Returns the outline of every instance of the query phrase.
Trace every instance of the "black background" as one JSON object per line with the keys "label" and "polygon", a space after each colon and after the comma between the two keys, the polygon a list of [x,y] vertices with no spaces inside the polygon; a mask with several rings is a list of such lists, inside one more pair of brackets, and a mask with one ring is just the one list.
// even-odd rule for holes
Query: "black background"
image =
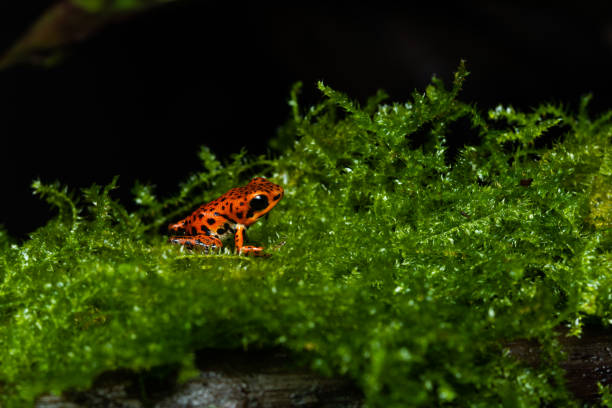
{"label": "black background", "polygon": [[[30,185],[35,177],[47,182],[57,180],[75,190],[94,183],[105,184],[120,174],[120,190],[114,195],[130,206],[133,180],[155,183],[159,195],[171,194],[187,175],[200,169],[197,154],[200,145],[207,145],[222,158],[245,147],[253,154],[266,153],[268,140],[288,117],[287,99],[293,82],[304,81],[303,107],[320,99],[315,83],[319,79],[361,101],[382,88],[390,94],[392,101],[406,101],[414,89],[423,90],[434,73],[449,83],[460,59],[465,59],[470,74],[460,98],[486,110],[502,102],[525,110],[542,102],[559,102],[575,110],[581,94],[594,93],[591,110],[594,114],[612,108],[612,16],[610,2],[579,2],[550,6],[516,2],[467,1],[427,6],[413,4],[364,6],[351,1],[327,6],[273,5],[243,5],[230,2],[184,1],[151,10],[127,21],[108,26],[86,41],[71,48],[61,64],[51,68],[19,66],[0,73],[0,181],[0,221],[13,236],[22,239],[54,215],[48,205],[32,196]],[[51,3],[25,1],[0,10],[0,53],[6,50]]]}

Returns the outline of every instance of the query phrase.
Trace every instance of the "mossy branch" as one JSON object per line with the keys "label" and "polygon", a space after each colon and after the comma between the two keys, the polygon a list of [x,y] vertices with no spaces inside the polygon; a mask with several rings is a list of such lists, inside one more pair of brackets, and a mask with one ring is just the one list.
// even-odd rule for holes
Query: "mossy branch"
{"label": "mossy branch", "polygon": [[[570,336],[580,336],[587,321],[608,326],[612,321],[612,112],[591,119],[585,96],[576,115],[557,105],[546,104],[526,112],[504,106],[483,115],[475,106],[457,99],[468,70],[461,63],[449,89],[437,78],[422,92],[415,92],[407,102],[389,102],[382,91],[361,105],[340,92],[319,82],[325,100],[304,110],[298,102],[300,83],[290,93],[291,118],[271,143],[278,156],[249,158],[244,151],[223,164],[205,147],[201,151],[202,170],[187,179],[172,197],[157,197],[152,186],[137,184],[133,191],[139,210],[130,213],[111,197],[119,181],[86,189],[80,202],[57,184],[34,183],[35,192],[59,209],[58,217],[32,234],[31,239],[17,246],[0,233],[0,349],[2,397],[6,405],[31,404],[39,392],[87,387],[98,373],[122,367],[137,371],[164,364],[181,364],[200,348],[283,348],[321,374],[348,376],[358,384],[369,406],[413,406],[462,405],[570,406],[577,403],[563,383],[562,350],[552,329],[562,325]],[[269,259],[244,258],[225,253],[211,257],[166,244],[162,227],[188,213],[192,208],[242,184],[254,175],[265,175],[285,188],[285,196],[268,217],[249,228],[249,239],[268,248],[283,242]],[[506,347],[514,339],[537,339],[547,363],[535,367],[516,362]],[[475,142],[451,155],[448,140],[466,136]],[[470,124],[459,136],[454,125],[461,120]]]}

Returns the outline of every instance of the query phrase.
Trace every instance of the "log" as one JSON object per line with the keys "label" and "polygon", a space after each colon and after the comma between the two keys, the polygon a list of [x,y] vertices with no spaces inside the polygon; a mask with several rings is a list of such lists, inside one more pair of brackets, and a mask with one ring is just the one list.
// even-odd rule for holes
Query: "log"
{"label": "log", "polygon": [[145,375],[125,370],[109,372],[100,376],[89,390],[66,392],[61,396],[45,395],[38,399],[36,408],[79,408],[84,407],[103,408],[126,408],[153,407],[160,408],[183,407],[198,407],[237,408],[246,407],[270,408],[301,407],[356,408],[362,406],[363,396],[359,389],[348,379],[323,377],[292,363],[289,355],[285,350],[270,350],[247,352],[231,350],[204,350],[197,353],[196,364],[200,372],[199,376],[182,384],[177,384],[178,366],[163,367]]}
{"label": "log", "polygon": [[[281,349],[253,351],[219,350],[201,350],[196,356],[196,364],[200,372],[199,376],[182,384],[177,384],[178,366],[161,367],[143,374],[125,370],[108,372],[100,376],[89,390],[67,392],[60,396],[44,395],[37,401],[36,408],[58,408],[105,407],[123,408],[154,407],[159,408],[182,407],[210,407],[227,408],[256,407],[260,408],[311,407],[324,407],[357,408],[363,404],[363,395],[356,385],[346,378],[326,378],[293,364],[289,353]],[[599,400],[597,383],[612,384],[612,331],[604,328],[585,328],[580,338],[568,336],[565,329],[558,329],[558,339],[567,356],[562,365],[566,372],[567,387],[578,399],[588,404],[596,404]],[[536,367],[542,362],[538,341],[518,340],[506,343],[511,355],[529,365]]]}
{"label": "log", "polygon": [[[560,365],[565,371],[566,385],[576,398],[588,404],[596,404],[600,398],[597,384],[607,385],[612,384],[612,330],[602,327],[585,327],[580,337],[568,336],[568,329],[559,327],[557,331],[557,338],[566,354],[565,360]],[[510,353],[529,365],[536,366],[541,363],[541,355],[537,341],[527,340],[519,340],[508,343]]]}

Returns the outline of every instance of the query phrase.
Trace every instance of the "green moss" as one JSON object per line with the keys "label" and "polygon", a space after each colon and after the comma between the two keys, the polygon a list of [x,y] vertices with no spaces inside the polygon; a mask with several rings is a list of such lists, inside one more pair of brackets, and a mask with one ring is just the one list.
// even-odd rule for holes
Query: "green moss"
{"label": "green moss", "polygon": [[[449,91],[437,80],[406,103],[381,104],[387,96],[380,92],[362,108],[341,93],[319,83],[326,98],[321,104],[305,110],[298,105],[299,84],[292,93],[293,116],[272,142],[278,157],[247,159],[243,152],[222,165],[206,147],[199,153],[205,169],[187,179],[173,198],[157,198],[151,186],[137,185],[133,191],[140,210],[130,213],[111,198],[117,179],[105,187],[92,186],[77,197],[56,185],[34,184],[35,191],[60,209],[58,217],[32,234],[29,241],[15,246],[0,230],[0,375],[3,403],[8,406],[30,403],[41,392],[88,386],[99,372],[122,367],[138,370],[165,364],[190,362],[193,351],[205,347],[251,348],[281,346],[294,351],[296,358],[322,373],[351,376],[364,391],[369,406],[430,406],[435,404],[528,406],[572,404],[556,362],[562,357],[552,329],[565,324],[577,335],[586,316],[607,325],[612,321],[611,193],[612,189],[612,112],[597,119],[588,118],[585,100],[577,116],[550,104],[525,113],[498,106],[485,118],[472,106],[456,99],[467,72],[461,64]],[[268,217],[250,228],[250,240],[272,249],[273,257],[264,259],[237,257],[228,252],[208,256],[169,245],[159,231],[194,207],[257,175],[266,175],[285,188],[286,196]],[[537,369],[514,361],[505,348],[508,341],[519,338],[538,339],[550,358]],[[449,152],[456,123],[468,121],[474,145],[462,147],[456,157]]]}

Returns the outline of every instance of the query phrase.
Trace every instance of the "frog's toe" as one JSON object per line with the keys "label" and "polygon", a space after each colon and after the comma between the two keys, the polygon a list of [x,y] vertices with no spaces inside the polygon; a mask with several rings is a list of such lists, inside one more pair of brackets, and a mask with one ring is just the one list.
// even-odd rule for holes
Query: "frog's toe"
{"label": "frog's toe", "polygon": [[263,248],[261,247],[249,246],[243,246],[239,251],[240,255],[252,256],[265,257],[269,257],[272,255],[263,252]]}

